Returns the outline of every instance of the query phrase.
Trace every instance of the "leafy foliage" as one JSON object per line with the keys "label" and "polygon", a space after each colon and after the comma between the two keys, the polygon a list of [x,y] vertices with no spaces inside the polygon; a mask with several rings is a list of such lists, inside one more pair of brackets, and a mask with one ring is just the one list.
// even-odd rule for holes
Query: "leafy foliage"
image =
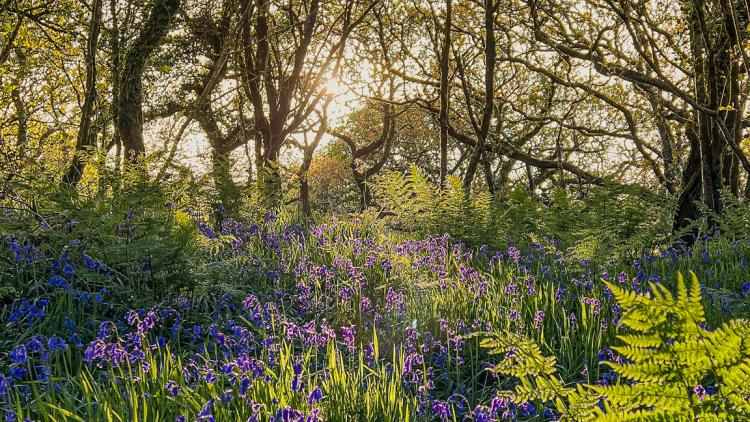
{"label": "leafy foliage", "polygon": [[373,185],[380,204],[395,228],[408,231],[422,236],[437,233],[448,233],[471,246],[487,245],[498,248],[513,244],[525,246],[534,243],[546,243],[561,249],[574,259],[605,260],[618,258],[640,248],[647,248],[662,243],[669,238],[670,220],[668,208],[663,207],[662,198],[641,190],[618,187],[603,187],[595,189],[583,199],[574,199],[563,189],[555,190],[549,199],[540,198],[519,187],[503,200],[493,198],[487,191],[469,195],[457,178],[449,177],[446,189],[441,190],[428,179],[424,172],[414,166],[404,175],[393,171]]}
{"label": "leafy foliage", "polygon": [[450,176],[446,189],[442,191],[434,187],[424,173],[414,165],[404,177],[395,171],[384,176],[380,182],[375,185],[375,194],[382,207],[391,215],[390,222],[397,229],[415,232],[424,236],[436,233],[449,233],[472,245],[478,245],[494,238],[498,227],[497,215],[489,195],[485,192],[472,197],[465,192],[459,179]]}
{"label": "leafy foliage", "polygon": [[624,345],[612,347],[623,359],[605,362],[621,378],[614,385],[597,385],[579,384],[574,387],[565,386],[557,376],[554,357],[544,357],[534,342],[512,333],[494,334],[483,340],[482,346],[492,349],[492,354],[505,354],[505,359],[493,368],[493,372],[518,378],[520,383],[511,391],[502,392],[499,396],[518,402],[538,401],[554,403],[563,416],[572,420],[618,421],[626,420],[744,420],[750,416],[750,387],[747,382],[750,377],[750,321],[743,319],[731,320],[715,330],[705,328],[705,318],[697,276],[691,273],[691,286],[687,287],[681,275],[678,276],[676,297],[662,285],[651,283],[649,294],[636,294],[611,283],[607,284],[623,310],[621,324],[630,331],[619,336]]}

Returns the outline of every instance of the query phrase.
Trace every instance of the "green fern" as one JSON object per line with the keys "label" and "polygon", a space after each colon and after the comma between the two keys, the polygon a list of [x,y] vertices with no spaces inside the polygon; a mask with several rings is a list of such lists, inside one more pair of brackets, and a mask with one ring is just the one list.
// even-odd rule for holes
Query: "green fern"
{"label": "green fern", "polygon": [[608,287],[623,310],[621,324],[628,332],[618,336],[623,345],[612,348],[625,359],[621,362],[604,362],[620,376],[618,384],[605,386],[579,384],[571,387],[564,385],[557,374],[554,357],[544,357],[536,344],[516,334],[492,334],[481,343],[495,354],[505,354],[505,359],[493,368],[495,372],[520,379],[514,390],[499,393],[517,403],[529,401],[553,402],[565,420],[621,421],[628,420],[648,421],[685,420],[750,420],[750,321],[742,319],[732,320],[715,330],[705,328],[705,317],[698,278],[691,272],[691,284],[687,286],[682,276],[678,275],[676,296],[662,285],[650,284],[650,294],[639,294],[608,283]]}
{"label": "green fern", "polygon": [[412,232],[425,236],[441,233],[447,233],[472,246],[487,244],[497,247],[498,234],[500,230],[499,218],[502,214],[498,205],[487,191],[471,195],[464,189],[460,180],[455,177],[448,177],[445,189],[438,189],[419,168],[413,165],[406,175],[395,172],[387,173],[373,187],[377,201],[390,216],[390,224],[398,229]]}

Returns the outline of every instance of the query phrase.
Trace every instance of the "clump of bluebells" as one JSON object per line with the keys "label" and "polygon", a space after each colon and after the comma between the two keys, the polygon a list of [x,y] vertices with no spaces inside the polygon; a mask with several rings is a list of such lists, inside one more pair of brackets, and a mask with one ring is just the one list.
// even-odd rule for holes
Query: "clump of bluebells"
{"label": "clump of bluebells", "polygon": [[[0,414],[7,420],[48,420],[50,409],[86,414],[86,420],[102,420],[112,411],[126,421],[144,409],[158,409],[163,420],[322,421],[335,405],[361,408],[361,401],[374,397],[395,407],[393,385],[408,399],[399,411],[412,419],[484,421],[557,418],[553,403],[513,403],[496,395],[505,381],[487,370],[493,358],[479,346],[478,333],[510,330],[538,340],[557,356],[563,378],[606,385],[618,382],[613,372],[598,362],[622,360],[609,349],[621,314],[602,280],[645,291],[649,281],[661,284],[686,267],[731,281],[708,292],[716,320],[746,308],[750,290],[750,275],[744,260],[750,243],[726,244],[711,238],[693,248],[669,248],[630,255],[617,263],[599,263],[568,256],[549,239],[525,249],[516,244],[495,252],[483,247],[472,249],[447,235],[413,239],[374,235],[365,223],[334,221],[311,225],[287,224],[271,213],[254,223],[228,219],[217,226],[195,219],[196,233],[205,246],[194,265],[238,281],[229,291],[207,296],[189,290],[155,300],[150,306],[127,310],[114,305],[119,270],[94,257],[97,251],[59,251],[55,257],[45,257],[40,248],[23,239],[7,239],[5,252],[23,273],[46,280],[42,288],[14,300],[0,316],[8,334],[0,334]],[[340,382],[339,366],[356,382]],[[362,417],[389,419],[391,414],[373,413]],[[700,386],[695,395],[711,394]]]}

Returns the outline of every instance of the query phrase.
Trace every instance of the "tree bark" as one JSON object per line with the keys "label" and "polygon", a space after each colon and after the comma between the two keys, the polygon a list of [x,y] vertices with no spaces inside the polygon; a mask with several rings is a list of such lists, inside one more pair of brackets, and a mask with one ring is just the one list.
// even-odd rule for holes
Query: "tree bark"
{"label": "tree bark", "polygon": [[122,140],[125,151],[126,159],[132,162],[138,162],[145,153],[145,146],[143,138],[142,79],[148,59],[167,35],[170,23],[180,7],[180,0],[155,0],[148,17],[140,33],[130,47],[126,55],[119,88],[117,127]]}
{"label": "tree bark", "polygon": [[[730,3],[725,0],[717,1],[718,11],[712,12],[714,8],[700,0],[694,0],[690,15],[690,46],[695,69],[693,79],[696,102],[703,107],[693,107],[693,119],[695,123],[688,126],[686,134],[690,143],[690,155],[686,166],[683,171],[681,191],[679,197],[673,226],[676,231],[682,231],[698,218],[705,217],[708,231],[716,227],[715,216],[720,216],[724,209],[722,191],[726,190],[729,194],[739,195],[738,161],[746,168],[746,157],[738,147],[741,141],[742,117],[741,93],[739,87],[740,64],[736,51],[743,41],[734,25],[734,12]],[[711,214],[705,216],[701,215],[698,202]],[[721,25],[707,25],[709,20],[720,21]]]}
{"label": "tree bark", "polygon": [[443,43],[441,47],[440,60],[440,81],[439,96],[440,108],[439,115],[440,137],[440,159],[439,182],[441,189],[445,188],[448,166],[447,161],[448,139],[449,99],[449,59],[451,39],[452,13],[452,0],[446,0],[446,14],[443,32]]}
{"label": "tree bark", "polygon": [[97,63],[96,59],[102,14],[102,0],[94,0],[87,43],[86,58],[86,78],[84,103],[81,112],[81,117],[76,144],[71,164],[62,180],[62,184],[72,187],[77,185],[83,174],[85,162],[81,160],[80,154],[96,144],[96,131],[93,127],[94,106],[98,95],[96,86],[97,78]]}
{"label": "tree bark", "polygon": [[494,15],[498,5],[492,0],[485,0],[485,15],[484,19],[485,27],[485,51],[484,102],[480,126],[477,135],[477,143],[471,157],[465,173],[463,186],[466,190],[470,190],[475,175],[483,155],[488,135],[494,107],[495,73],[496,56],[495,23]]}

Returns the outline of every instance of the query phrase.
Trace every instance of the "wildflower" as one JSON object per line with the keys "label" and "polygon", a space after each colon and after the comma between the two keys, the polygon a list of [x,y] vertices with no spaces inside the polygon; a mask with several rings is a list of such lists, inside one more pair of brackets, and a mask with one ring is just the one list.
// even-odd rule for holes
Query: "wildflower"
{"label": "wildflower", "polygon": [[131,310],[129,311],[128,311],[125,318],[127,323],[132,326],[133,325],[139,320],[138,315],[135,311]]}
{"label": "wildflower", "polygon": [[12,385],[12,380],[2,375],[0,375],[0,398],[3,398],[7,393],[10,389]]}
{"label": "wildflower", "polygon": [[29,341],[26,345],[27,353],[40,353],[42,352],[44,337],[35,335]]}
{"label": "wildflower", "polygon": [[221,403],[226,405],[227,404],[231,402],[233,398],[232,391],[233,390],[225,390],[221,397]]}
{"label": "wildflower", "polygon": [[702,401],[707,393],[703,385],[699,384],[692,389],[694,393],[698,396],[699,400],[701,400]]}
{"label": "wildflower", "polygon": [[555,301],[557,302],[561,301],[565,298],[567,293],[567,289],[563,288],[557,288],[555,291]]}
{"label": "wildflower", "polygon": [[512,260],[517,263],[519,262],[521,255],[520,251],[516,248],[512,246],[508,248],[507,253],[509,259]]}
{"label": "wildflower", "polygon": [[599,299],[592,297],[583,297],[582,299],[582,303],[591,306],[592,312],[593,315],[597,315],[599,314],[602,307],[601,301]]}
{"label": "wildflower", "polygon": [[544,317],[544,312],[540,310],[535,313],[534,320],[534,327],[538,329],[541,327]]}
{"label": "wildflower", "polygon": [[614,354],[611,349],[603,349],[598,352],[597,357],[598,361],[603,362],[601,361],[614,360]]}
{"label": "wildflower", "polygon": [[98,339],[104,340],[110,337],[112,333],[110,326],[110,322],[109,321],[105,321],[100,324],[99,329],[97,336]]}
{"label": "wildflower", "polygon": [[627,274],[623,271],[619,273],[618,280],[621,284],[625,284],[627,281]]}
{"label": "wildflower", "polygon": [[744,298],[750,297],[750,281],[746,281],[742,284],[741,289],[741,293]]}
{"label": "wildflower", "polygon": [[251,384],[251,380],[247,378],[243,377],[240,382],[239,393],[238,391],[238,396],[244,398],[247,394],[247,392]]}
{"label": "wildflower", "polygon": [[432,405],[432,411],[434,415],[438,417],[442,421],[448,421],[451,415],[451,405],[446,401],[434,401]]}
{"label": "wildflower", "polygon": [[84,253],[82,256],[84,265],[89,272],[93,272],[99,268],[99,265],[97,261],[88,255]]}
{"label": "wildflower", "polygon": [[48,380],[50,375],[50,371],[49,367],[45,366],[37,366],[35,367],[36,371],[37,375],[36,374],[35,380],[40,381],[46,381]]}
{"label": "wildflower", "polygon": [[293,369],[294,375],[291,384],[291,390],[295,392],[301,391],[304,387],[304,381],[301,380],[302,364],[298,363],[293,364]]}
{"label": "wildflower", "polygon": [[297,410],[296,410],[288,406],[278,410],[273,420],[275,422],[296,422],[302,420],[303,414]]}
{"label": "wildflower", "polygon": [[271,223],[275,222],[277,220],[277,216],[269,212],[265,214],[264,219],[264,223],[268,224]]}
{"label": "wildflower", "polygon": [[28,373],[28,369],[24,367],[14,367],[16,368],[12,368],[9,372],[10,375],[15,378],[20,379],[24,378]]}
{"label": "wildflower", "polygon": [[16,363],[21,364],[26,363],[27,359],[27,351],[25,346],[22,345],[14,347],[9,354],[9,357],[12,363]]}
{"label": "wildflower", "polygon": [[14,254],[14,257],[16,261],[21,261],[25,260],[25,249],[17,240],[13,240],[15,241],[11,242],[10,247]]}
{"label": "wildflower", "polygon": [[356,329],[354,325],[347,327],[342,327],[342,334],[345,344],[350,351],[353,351],[356,347],[354,344],[356,332]]}
{"label": "wildflower", "polygon": [[476,422],[490,422],[494,420],[492,412],[490,408],[486,406],[479,405],[474,408],[472,415]]}
{"label": "wildflower", "polygon": [[361,300],[360,304],[360,308],[363,313],[367,313],[371,308],[371,302],[369,298],[365,297]]}
{"label": "wildflower", "polygon": [[49,279],[48,284],[50,287],[63,289],[64,290],[68,290],[72,288],[72,287],[63,277],[56,275],[54,276],[53,276]]}
{"label": "wildflower", "polygon": [[308,404],[312,404],[321,400],[323,395],[322,390],[318,387],[314,388],[308,397]]}
{"label": "wildflower", "polygon": [[198,414],[197,421],[215,422],[215,418],[212,415],[212,411],[213,405],[215,401],[214,399],[209,399],[204,405],[201,409],[200,413]]}
{"label": "wildflower", "polygon": [[500,413],[503,409],[507,408],[509,403],[509,399],[505,397],[496,396],[492,399],[491,404],[491,409],[493,413]]}
{"label": "wildflower", "polygon": [[521,318],[520,312],[519,311],[514,309],[509,313],[508,318],[511,321],[515,322],[519,322]]}
{"label": "wildflower", "polygon": [[170,380],[166,382],[165,388],[166,390],[170,395],[174,397],[178,395],[179,393],[179,387],[174,381]]}
{"label": "wildflower", "polygon": [[520,412],[522,416],[527,416],[531,417],[536,416],[537,412],[535,407],[532,403],[528,402],[526,402],[520,405]]}

